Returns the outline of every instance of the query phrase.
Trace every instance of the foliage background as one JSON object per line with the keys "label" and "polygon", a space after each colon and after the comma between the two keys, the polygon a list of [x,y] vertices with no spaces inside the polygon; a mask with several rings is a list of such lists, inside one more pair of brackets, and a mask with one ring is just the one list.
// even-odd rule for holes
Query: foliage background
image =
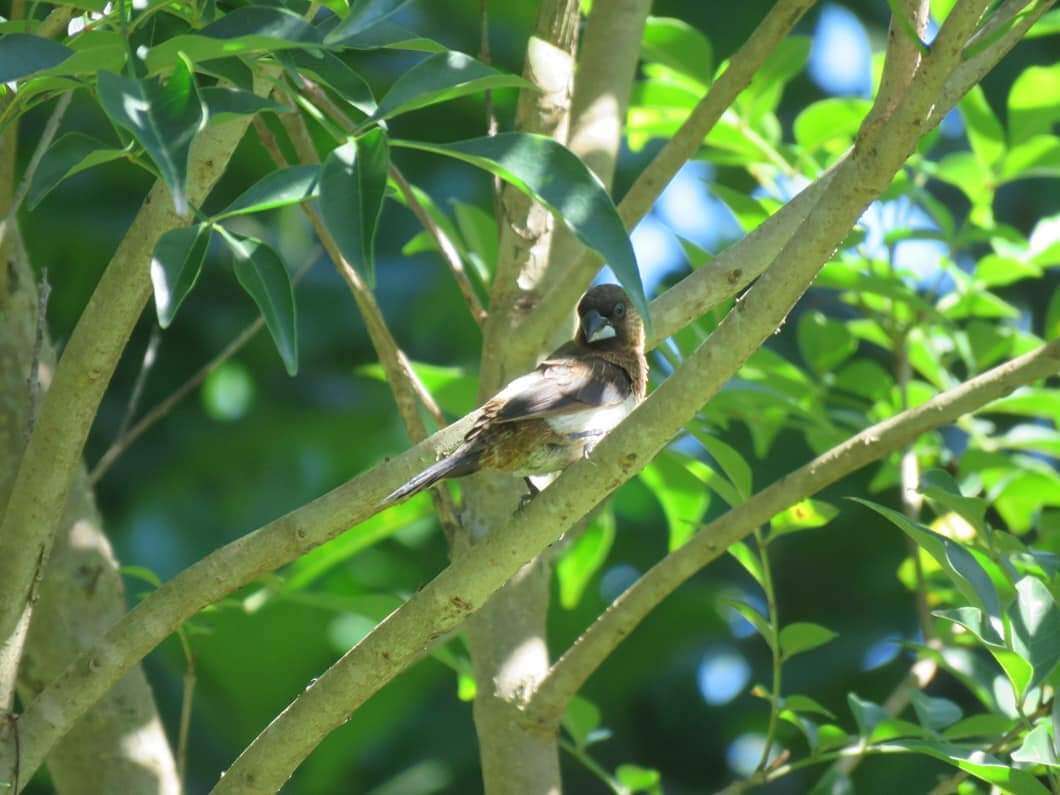
{"label": "foliage background", "polygon": [[[315,261],[298,288],[301,373],[289,379],[264,333],[122,456],[96,488],[119,559],[167,578],[230,539],[322,493],[408,444],[384,384],[363,373],[374,356],[348,291],[316,247],[302,215],[294,207],[242,220],[248,231],[276,245],[293,268]],[[661,770],[667,793],[712,791],[729,780],[765,729],[766,705],[749,691],[770,676],[768,649],[718,608],[718,597],[752,588],[736,562],[726,558],[693,578],[646,621],[592,679],[584,695],[599,705],[613,736],[593,752],[606,768],[630,761]],[[199,616],[191,634],[197,678],[189,755],[191,792],[206,791],[232,759],[280,709],[357,638],[366,620],[350,609],[354,596],[410,593],[446,564],[445,540],[432,518],[418,518],[327,572],[304,592],[248,612],[241,597]],[[824,495],[842,511],[826,528],[784,538],[771,548],[783,621],[816,621],[840,633],[838,640],[785,666],[785,691],[811,693],[850,724],[846,693],[881,701],[904,674],[911,659],[894,642],[918,637],[912,595],[894,575],[908,551],[901,532],[843,497],[867,494],[873,469],[837,484]],[[452,670],[431,658],[404,674],[326,741],[294,776],[291,793],[371,792],[380,795],[479,791],[475,729]],[[28,247],[55,286],[47,313],[54,340],[65,340],[150,182],[148,175],[119,162],[96,168],[67,182],[23,221]],[[398,341],[413,360],[475,371],[481,340],[445,267],[431,251],[404,256],[400,249],[420,230],[409,212],[389,201],[378,241],[378,299]],[[254,318],[257,310],[238,286],[225,253],[211,249],[201,282],[162,341],[141,404],[148,407],[169,394]],[[809,66],[789,82],[777,111],[788,139],[797,112],[836,91],[835,77],[848,77],[846,93],[867,81],[867,49],[880,50],[890,13],[884,0],[819,5],[795,30],[816,39]],[[740,233],[739,226],[710,192],[713,178],[747,191],[735,169],[689,169],[634,238],[653,295],[688,269],[666,225],[695,226],[700,244],[715,251]],[[635,479],[612,501],[618,529],[610,556],[574,609],[553,605],[553,636],[562,649],[623,586],[666,552],[667,518],[649,489]],[[656,0],[653,14],[681,18],[708,35],[719,61],[737,48],[771,4],[762,0],[717,4],[688,0]],[[450,196],[489,210],[489,181],[464,166],[403,150],[398,161],[409,178],[444,205]],[[420,2],[401,12],[404,25],[465,53],[478,51],[478,1]],[[403,115],[390,124],[394,136],[453,140],[483,134],[485,113],[480,95]],[[156,319],[146,311],[101,410],[85,454],[91,465],[117,434]],[[922,756],[867,758],[857,779],[859,793],[926,792],[944,767]],[[1056,181],[1023,180],[1000,189],[993,206],[997,219],[1027,234],[1039,219],[1060,212]],[[491,45],[496,66],[518,74],[536,8],[530,0],[490,4]],[[168,730],[177,732],[185,660],[173,639],[145,661]],[[1013,80],[1027,65],[1055,63],[1057,39],[1026,41],[987,78],[982,88],[999,113]],[[1060,280],[1055,271],[998,291],[1020,311],[1024,329],[1042,334],[1048,303]],[[249,134],[206,209],[219,208],[271,167],[255,137]],[[787,430],[754,466],[755,485],[764,485],[812,455],[802,434]],[[379,94],[422,55],[389,51],[348,57]],[[829,291],[813,289],[769,346],[802,367],[796,336],[799,312],[842,312]],[[64,127],[107,138],[109,127],[97,106],[76,97]],[[599,792],[600,782],[567,755],[563,775],[568,792]],[[641,151],[624,150],[615,186],[618,197],[658,142]],[[446,412],[456,417],[470,408],[474,389],[460,382],[443,393]],[[968,211],[968,200],[953,187],[934,185],[935,195],[960,217]],[[972,707],[967,691],[941,676],[931,692]],[[754,460],[746,426],[733,424],[722,438]],[[815,778],[790,776],[770,791],[801,792]],[[818,59],[837,50],[851,57],[821,77]],[[513,113],[514,91],[495,96],[503,127]],[[30,143],[48,115],[44,107],[25,122],[25,140]],[[943,146],[963,147],[960,122],[945,129]],[[673,211],[682,202],[704,214],[691,221]],[[890,487],[875,498],[899,508],[897,488]],[[1060,522],[1045,545],[1060,552]],[[715,497],[705,516],[721,514],[725,505]],[[425,503],[418,503],[404,515],[430,515]],[[130,596],[150,586],[131,577]],[[33,792],[51,791],[42,775]],[[800,742],[786,731],[781,744]]]}

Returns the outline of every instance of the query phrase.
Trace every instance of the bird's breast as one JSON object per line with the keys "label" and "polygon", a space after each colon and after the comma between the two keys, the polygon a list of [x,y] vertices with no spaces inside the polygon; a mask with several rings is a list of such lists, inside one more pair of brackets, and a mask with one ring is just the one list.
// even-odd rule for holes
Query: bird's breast
{"label": "bird's breast", "polygon": [[550,428],[558,434],[569,436],[601,436],[609,432],[631,412],[637,403],[635,396],[631,394],[622,403],[549,417],[546,421]]}

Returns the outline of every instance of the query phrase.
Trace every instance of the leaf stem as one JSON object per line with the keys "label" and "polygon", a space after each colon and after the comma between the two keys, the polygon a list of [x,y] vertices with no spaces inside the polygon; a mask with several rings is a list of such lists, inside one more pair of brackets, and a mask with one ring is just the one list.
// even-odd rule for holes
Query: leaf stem
{"label": "leaf stem", "polygon": [[779,640],[780,626],[774,583],[768,553],[768,544],[760,526],[754,532],[762,564],[762,586],[766,597],[769,623],[772,630],[772,639],[770,645],[772,653],[772,685],[770,697],[770,711],[766,737],[761,757],[754,771],[759,772],[764,770],[769,761],[778,723],[781,695],[782,653]]}
{"label": "leaf stem", "polygon": [[584,751],[565,739],[560,738],[558,742],[559,746],[573,757],[610,788],[615,795],[629,795],[630,791],[612,776],[590,756]]}

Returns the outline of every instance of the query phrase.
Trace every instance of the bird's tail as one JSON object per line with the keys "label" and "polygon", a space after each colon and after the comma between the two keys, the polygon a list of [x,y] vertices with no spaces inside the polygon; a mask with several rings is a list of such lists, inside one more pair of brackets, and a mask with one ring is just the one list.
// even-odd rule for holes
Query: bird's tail
{"label": "bird's tail", "polygon": [[463,476],[475,472],[478,468],[478,455],[473,451],[465,449],[460,450],[428,467],[387,496],[382,502],[383,507],[397,503],[432,486],[443,479]]}

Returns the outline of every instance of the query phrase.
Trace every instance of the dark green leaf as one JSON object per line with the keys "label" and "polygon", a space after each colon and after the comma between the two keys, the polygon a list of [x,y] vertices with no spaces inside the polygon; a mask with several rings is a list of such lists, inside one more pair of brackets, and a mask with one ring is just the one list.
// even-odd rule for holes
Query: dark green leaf
{"label": "dark green leaf", "polygon": [[797,654],[811,650],[827,643],[836,637],[837,633],[817,624],[806,622],[796,622],[781,628],[779,635],[780,648],[785,660]]}
{"label": "dark green leaf", "polygon": [[879,749],[883,752],[892,751],[901,751],[926,755],[952,765],[986,782],[997,785],[1002,791],[1016,795],[1049,795],[1049,791],[1030,774],[1016,769],[981,751],[969,749],[940,742],[933,742],[922,740],[906,740],[882,744]]}
{"label": "dark green leaf", "polygon": [[344,257],[359,270],[369,284],[374,286],[374,242],[386,188],[389,165],[389,155],[386,136],[382,130],[377,128],[333,150],[322,165],[320,181],[320,202],[323,218]]}
{"label": "dark green leaf", "polygon": [[188,212],[188,201],[185,191],[189,153],[192,141],[205,124],[207,113],[197,89],[192,72],[185,61],[179,60],[165,84],[156,78],[139,80],[126,78],[109,72],[100,72],[98,79],[98,95],[105,112],[115,124],[129,131],[151,158],[172,195],[177,214],[183,216]]}
{"label": "dark green leaf", "polygon": [[610,509],[605,508],[593,518],[586,530],[577,538],[563,554],[555,567],[559,589],[560,605],[569,610],[578,605],[589,583],[606,561],[615,537],[615,525],[614,516]]}
{"label": "dark green leaf", "polygon": [[379,103],[379,107],[375,114],[375,118],[387,118],[406,112],[466,95],[492,89],[513,87],[524,88],[530,85],[521,77],[499,71],[463,53],[449,51],[431,56],[399,77]]}
{"label": "dark green leaf", "polygon": [[200,95],[208,111],[208,118],[211,123],[229,121],[241,116],[252,115],[262,111],[286,112],[291,109],[269,98],[259,96],[250,91],[220,86],[212,86],[200,89]]}
{"label": "dark green leaf", "polygon": [[194,226],[172,230],[163,235],[156,245],[150,265],[150,272],[159,324],[164,329],[170,325],[179,307],[195,285],[203,264],[210,238],[210,227],[206,223]]}
{"label": "dark green leaf", "polygon": [[551,138],[523,133],[502,133],[498,135],[447,144],[438,144],[415,141],[392,141],[392,145],[423,150],[461,159],[498,176],[539,201],[560,217],[584,243],[602,255],[630,296],[635,306],[650,327],[650,315],[634,252],[624,225],[606,189],[577,156]]}
{"label": "dark green leaf", "polygon": [[1012,640],[1013,650],[1032,667],[1032,676],[1024,692],[1043,682],[1053,671],[1060,662],[1060,612],[1049,589],[1035,577],[1026,576],[1016,584],[1016,601],[1008,610],[1013,636]]}
{"label": "dark green leaf", "polygon": [[23,98],[37,80],[46,77],[58,77],[80,75],[94,75],[98,70],[118,71],[124,65],[128,49],[122,36],[116,32],[99,30],[85,30],[71,40],[69,45],[73,52],[71,56],[60,63],[41,72],[32,80],[23,85],[21,91]]}
{"label": "dark green leaf", "polygon": [[305,165],[285,168],[272,172],[244,192],[227,207],[211,219],[216,221],[233,216],[258,212],[298,203],[315,198],[319,195],[321,168],[316,165]]}
{"label": "dark green leaf", "polygon": [[910,520],[902,514],[867,500],[853,498],[858,502],[875,511],[900,528],[935,559],[965,597],[989,616],[997,618],[1000,614],[1000,602],[995,585],[978,560],[962,545]]}
{"label": "dark green leaf", "polygon": [[220,58],[198,62],[196,66],[197,71],[229,82],[234,86],[249,91],[253,91],[253,72],[244,62],[237,57]]}
{"label": "dark green leaf", "polygon": [[859,735],[864,738],[869,737],[878,724],[889,719],[888,713],[879,705],[861,698],[851,691],[848,695],[848,704],[858,727]]}
{"label": "dark green leaf", "polygon": [[641,46],[641,56],[643,60],[658,62],[706,86],[710,85],[713,74],[713,50],[707,36],[679,19],[649,16],[645,25]]}
{"label": "dark green leaf", "polygon": [[389,21],[385,20],[359,33],[334,38],[329,36],[327,40],[328,45],[344,47],[356,50],[395,49],[435,53],[448,51],[445,46],[431,39],[423,37]]}
{"label": "dark green leaf", "polygon": [[797,337],[798,347],[803,358],[817,373],[827,373],[835,369],[856,352],[858,345],[858,341],[844,323],[829,318],[819,311],[814,310],[803,314],[798,320]]}
{"label": "dark green leaf", "polygon": [[944,470],[932,469],[921,475],[918,491],[930,500],[946,509],[954,511],[962,516],[974,527],[981,532],[985,532],[985,514],[988,507],[987,501],[981,498],[967,497],[962,494],[958,485],[951,475]]}
{"label": "dark green leaf", "polygon": [[194,33],[177,35],[150,49],[146,61],[148,69],[154,72],[176,62],[181,55],[196,63],[251,52],[280,50],[321,44],[322,35],[299,15],[283,8],[249,5],[228,12],[215,22]]}
{"label": "dark green leaf", "polygon": [[912,695],[912,703],[919,721],[924,727],[934,730],[944,729],[960,720],[963,714],[959,706],[948,699],[930,697],[919,691],[914,691]]}
{"label": "dark green leaf", "polygon": [[333,54],[324,50],[290,50],[277,55],[278,59],[287,66],[298,71],[308,72],[321,82],[333,89],[340,97],[369,117],[376,112],[377,106],[370,87],[360,75],[339,58]]}
{"label": "dark green leaf", "polygon": [[53,142],[42,158],[34,175],[26,200],[28,208],[32,210],[57,186],[66,179],[91,167],[126,156],[129,150],[110,148],[103,142],[82,133],[69,133],[61,136]]}
{"label": "dark green leaf", "polygon": [[345,40],[364,32],[382,22],[410,1],[408,0],[354,0],[346,17],[327,37],[327,44],[343,44]]}
{"label": "dark green leaf", "polygon": [[222,227],[216,227],[232,253],[237,279],[257,304],[289,374],[296,375],[298,368],[297,324],[293,291],[289,275],[278,254],[263,241],[230,233]]}
{"label": "dark green leaf", "polygon": [[8,33],[0,37],[0,83],[7,83],[59,65],[73,55],[73,50],[49,39],[25,33]]}

